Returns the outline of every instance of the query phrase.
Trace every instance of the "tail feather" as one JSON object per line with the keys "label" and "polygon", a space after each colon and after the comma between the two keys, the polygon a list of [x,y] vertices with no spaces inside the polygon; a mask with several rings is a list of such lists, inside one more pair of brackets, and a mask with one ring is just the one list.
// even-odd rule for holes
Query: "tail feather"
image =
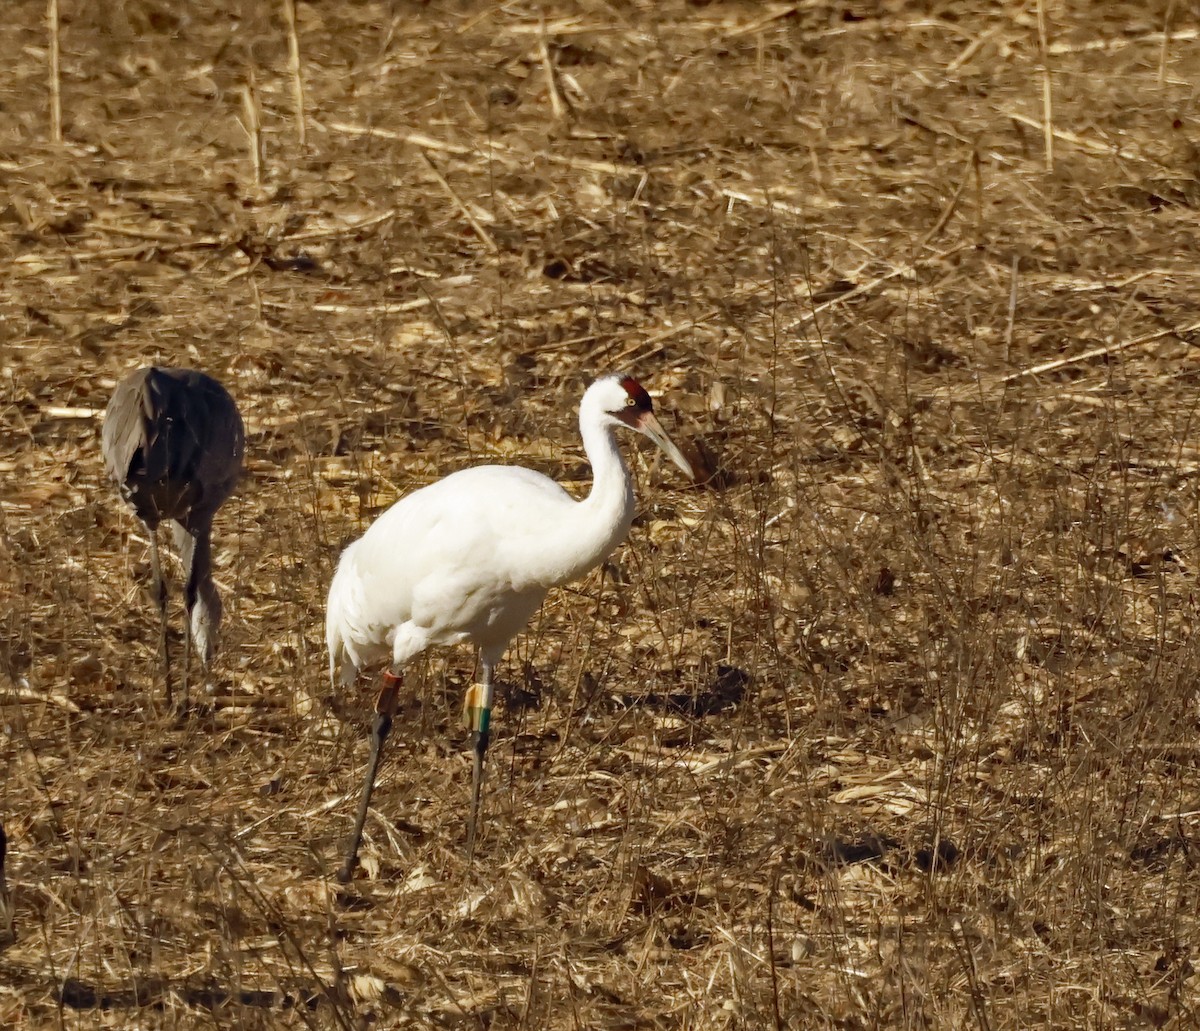
{"label": "tail feather", "polygon": [[352,685],[357,673],[357,663],[348,646],[347,627],[350,614],[347,610],[348,601],[345,569],[353,544],[343,554],[331,583],[327,601],[326,624],[326,639],[329,656],[329,668],[331,689],[336,696],[339,685],[346,689]]}

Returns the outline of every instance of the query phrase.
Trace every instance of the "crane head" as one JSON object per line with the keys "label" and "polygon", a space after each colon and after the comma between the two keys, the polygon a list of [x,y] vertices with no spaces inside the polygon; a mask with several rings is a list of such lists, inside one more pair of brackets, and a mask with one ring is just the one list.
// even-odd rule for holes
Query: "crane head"
{"label": "crane head", "polygon": [[606,411],[612,418],[649,438],[691,479],[696,478],[691,465],[671,440],[654,413],[650,396],[637,380],[628,375],[611,378],[617,389],[613,390],[611,400],[606,399]]}

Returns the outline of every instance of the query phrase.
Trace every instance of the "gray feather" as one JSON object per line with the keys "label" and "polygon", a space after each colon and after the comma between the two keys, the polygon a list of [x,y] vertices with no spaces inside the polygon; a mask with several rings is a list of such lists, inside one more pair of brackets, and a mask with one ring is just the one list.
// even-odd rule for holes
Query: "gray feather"
{"label": "gray feather", "polygon": [[[215,513],[234,491],[242,472],[245,442],[244,425],[233,399],[221,384],[206,374],[190,369],[147,367],[135,371],[119,384],[106,410],[102,433],[102,450],[107,473],[153,537],[161,521],[169,520],[186,574],[185,600],[189,622],[188,641],[196,638],[206,665],[212,656],[222,607],[211,577],[211,529]],[[162,648],[170,698],[170,675],[165,633],[165,594],[160,581],[156,586],[163,622]],[[157,544],[153,545],[157,580]]]}

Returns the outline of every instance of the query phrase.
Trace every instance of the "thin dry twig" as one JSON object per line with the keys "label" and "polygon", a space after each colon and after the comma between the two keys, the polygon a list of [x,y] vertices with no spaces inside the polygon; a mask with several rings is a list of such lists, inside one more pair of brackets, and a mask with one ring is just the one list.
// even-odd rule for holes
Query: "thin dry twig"
{"label": "thin dry twig", "polygon": [[640,174],[646,170],[639,166],[541,151],[524,151],[520,148],[489,139],[485,153],[478,148],[449,143],[420,132],[404,132],[338,121],[326,123],[327,128],[333,131],[404,142],[422,148],[485,161],[490,154],[528,168],[531,161],[538,159],[576,169],[618,175]]}
{"label": "thin dry twig", "polygon": [[919,242],[919,246],[927,246],[932,240],[938,236],[948,223],[957,207],[959,201],[978,168],[978,151],[973,149],[966,162],[964,173],[954,193],[943,209],[939,217],[935,223]]}
{"label": "thin dry twig", "polygon": [[103,233],[124,237],[140,239],[166,244],[172,249],[207,248],[226,244],[230,241],[213,236],[199,237],[190,237],[174,233],[152,229],[144,226],[123,224],[111,222],[93,224],[96,230]]}
{"label": "thin dry twig", "polygon": [[[1087,40],[1080,42],[1062,42],[1054,43],[1049,46],[1049,53],[1053,55],[1071,55],[1083,53],[1106,52],[1113,52],[1137,46],[1157,43],[1161,45],[1166,37],[1166,33],[1157,31],[1137,35],[1121,36]],[[1194,28],[1174,29],[1170,34],[1171,41],[1192,41],[1200,38],[1200,29]]]}
{"label": "thin dry twig", "polygon": [[976,224],[977,233],[982,233],[984,221],[984,198],[983,165],[978,146],[972,151],[972,163],[974,172],[975,192]]}
{"label": "thin dry twig", "polygon": [[547,90],[554,118],[559,121],[566,117],[568,110],[559,90],[556,79],[556,75],[549,49],[548,37],[545,28],[544,16],[541,20],[541,31],[539,37],[539,50],[541,63],[547,86]]}
{"label": "thin dry twig", "polygon": [[428,169],[459,210],[478,237],[488,250],[494,253],[498,251],[498,247],[492,237],[480,222],[471,209],[456,192],[428,155],[422,151],[421,156]]}
{"label": "thin dry twig", "polygon": [[[966,243],[960,243],[937,252],[922,260],[898,266],[884,274],[816,305],[781,330],[781,337],[789,339],[795,331],[808,324],[831,308],[869,293],[893,279],[914,273],[970,246]],[[695,329],[720,316],[730,305],[746,299],[767,289],[765,284],[756,285],[731,297],[726,305],[708,309],[698,316],[655,333],[608,358],[615,365],[626,361],[643,362],[659,351],[664,342],[678,335]],[[606,351],[610,345],[606,343],[587,356],[590,362]],[[804,285],[809,281],[804,277],[800,277]]]}
{"label": "thin dry twig", "polygon": [[1164,17],[1162,35],[1162,41],[1160,51],[1157,83],[1161,88],[1165,83],[1168,58],[1175,6],[1175,0],[1169,0]]}
{"label": "thin dry twig", "polygon": [[0,689],[0,706],[22,703],[41,704],[50,703],[69,712],[76,713],[81,711],[78,705],[61,693],[37,691],[24,684],[6,690]]}
{"label": "thin dry twig", "polygon": [[802,217],[809,213],[796,205],[768,196],[757,196],[742,190],[724,188],[720,191],[720,195],[730,200],[735,200],[755,206],[765,207]]}
{"label": "thin dry twig", "polygon": [[377,215],[371,216],[357,221],[347,222],[343,225],[292,234],[283,238],[287,243],[306,242],[335,238],[360,231],[396,218],[399,214],[398,209],[392,208]]}
{"label": "thin dry twig", "polygon": [[796,329],[811,322],[826,310],[873,291],[884,284],[896,278],[913,274],[971,246],[967,243],[959,243],[934,253],[927,258],[897,266],[888,272],[868,282],[855,287],[815,306],[785,328],[785,334],[789,334]]}
{"label": "thin dry twig", "polygon": [[744,24],[738,25],[720,34],[719,38],[723,40],[730,40],[759,31],[774,22],[789,16],[798,10],[801,5],[793,3],[774,4],[762,15]]}
{"label": "thin dry twig", "polygon": [[973,38],[954,59],[947,64],[944,74],[951,75],[969,61],[989,42],[1002,32],[1006,26],[1001,22]]}
{"label": "thin dry twig", "polygon": [[1115,344],[1105,345],[1090,349],[1077,355],[1051,360],[1001,377],[1000,383],[1007,383],[1017,379],[1029,377],[1087,361],[1099,357],[1104,357],[1153,342],[1171,336],[1183,336],[1200,330],[1200,321],[1181,327],[1171,327]]}
{"label": "thin dry twig", "polygon": [[[1061,128],[1050,128],[1053,138],[1070,143],[1092,154],[1109,156],[1117,154],[1120,149],[1113,145],[1102,144]],[[1004,109],[1001,113],[1012,120],[1036,129],[1045,135],[1048,123],[1036,119],[1017,111],[1010,109]],[[1132,156],[1123,150],[1119,151],[1127,156]]]}
{"label": "thin dry twig", "polygon": [[264,159],[264,145],[261,127],[261,118],[252,75],[251,81],[239,89],[244,119],[241,123],[248,139],[254,183],[256,187],[261,187]]}

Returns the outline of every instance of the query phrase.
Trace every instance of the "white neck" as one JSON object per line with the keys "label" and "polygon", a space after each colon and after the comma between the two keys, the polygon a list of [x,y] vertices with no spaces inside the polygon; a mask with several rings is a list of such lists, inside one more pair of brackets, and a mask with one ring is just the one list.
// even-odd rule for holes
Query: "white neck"
{"label": "white neck", "polygon": [[543,543],[536,579],[547,586],[559,586],[578,578],[602,562],[627,536],[635,511],[635,499],[631,477],[616,442],[613,425],[591,406],[584,404],[580,411],[580,428],[585,452],[592,467],[593,483],[587,498],[573,506],[568,515]]}
{"label": "white neck", "polygon": [[577,532],[581,546],[586,539],[591,553],[584,570],[588,569],[601,562],[626,538],[633,520],[636,502],[630,472],[618,447],[613,426],[584,418],[581,412],[580,426],[585,452],[592,467],[593,483],[588,496],[577,508],[579,524]]}

